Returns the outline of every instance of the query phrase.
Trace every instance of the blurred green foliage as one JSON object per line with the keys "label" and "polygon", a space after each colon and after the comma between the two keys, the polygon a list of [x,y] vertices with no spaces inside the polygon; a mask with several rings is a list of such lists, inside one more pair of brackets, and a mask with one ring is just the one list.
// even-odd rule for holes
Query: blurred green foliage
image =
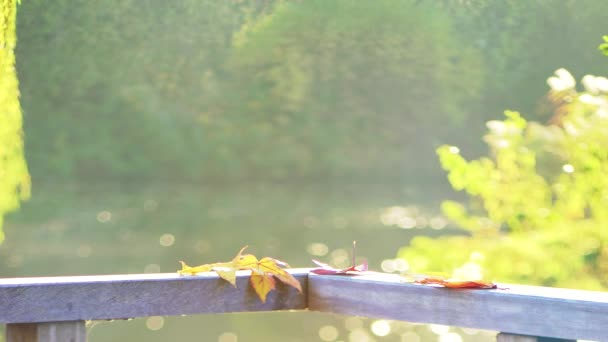
{"label": "blurred green foliage", "polygon": [[263,10],[263,6],[239,1],[144,1],[128,0],[110,4],[99,2],[58,0],[52,3],[40,0],[31,0],[22,4],[19,24],[20,38],[24,43],[18,50],[22,84],[22,101],[25,111],[26,146],[34,178],[87,180],[103,178],[126,179],[145,178],[198,178],[201,166],[214,146],[204,144],[205,133],[198,124],[199,117],[208,109],[214,95],[216,74],[231,44],[231,35],[251,13]]}
{"label": "blurred green foliage", "polygon": [[602,43],[599,47],[600,50],[607,56],[608,56],[608,35],[604,35],[606,36],[603,36],[604,43]]}
{"label": "blurred green foliage", "polygon": [[578,91],[573,76],[563,68],[547,81],[552,88],[547,98],[555,113],[549,124],[529,123],[516,112],[507,111],[505,121],[488,121],[489,132],[484,139],[490,148],[490,156],[466,162],[455,146],[443,146],[437,150],[443,168],[448,171],[449,180],[455,190],[464,191],[472,198],[468,207],[456,202],[447,201],[442,204],[444,214],[468,232],[470,236],[442,237],[436,240],[420,236],[398,253],[418,271],[439,270],[454,272],[456,276],[484,276],[506,282],[529,283],[553,286],[599,289],[608,289],[608,232],[604,229],[608,222],[608,177],[608,78],[587,75],[581,80],[585,90]]}
{"label": "blurred green foliage", "polygon": [[0,0],[0,7],[0,139],[0,243],[5,238],[2,229],[3,218],[5,214],[18,208],[21,200],[29,198],[30,188],[30,181],[23,151],[22,116],[19,100],[19,94],[18,83],[15,66],[15,57],[14,50],[16,43],[15,25],[17,6],[17,0]]}
{"label": "blurred green foliage", "polygon": [[480,54],[469,44],[451,31],[450,18],[440,10],[431,6],[415,5],[413,1],[376,1],[372,3],[344,0],[334,1],[312,0],[299,2],[283,2],[253,25],[245,27],[236,37],[230,67],[234,74],[232,106],[221,122],[237,130],[241,127],[238,118],[247,117],[248,132],[242,135],[241,146],[233,150],[234,158],[249,164],[246,168],[263,170],[270,159],[274,172],[288,174],[295,165],[292,175],[347,176],[352,173],[370,177],[393,174],[395,170],[411,170],[417,167],[432,168],[419,150],[426,146],[430,151],[437,136],[459,124],[469,114],[470,104],[477,102],[484,70]]}
{"label": "blurred green foliage", "polygon": [[460,145],[478,148],[472,133],[483,130],[480,123],[508,103],[518,103],[531,114],[543,91],[536,80],[562,65],[574,70],[584,64],[593,73],[598,67],[597,54],[581,54],[603,28],[608,2],[594,1],[580,9],[570,0],[563,6],[551,6],[552,1],[458,1],[428,2],[411,0],[366,2],[346,1],[196,1],[126,0],[110,5],[104,2],[28,0],[21,5],[18,23],[20,43],[17,49],[26,137],[26,150],[33,179],[90,181],[103,178],[115,180],[154,179],[189,181],[246,179],[343,178],[384,179],[407,176],[429,181],[442,179],[433,160],[427,157],[443,141],[455,141]]}
{"label": "blurred green foliage", "polygon": [[478,118],[492,119],[506,107],[527,113],[528,117],[537,120],[545,120],[544,112],[538,109],[538,100],[543,97],[545,90],[542,86],[547,75],[559,68],[566,68],[576,75],[581,75],[585,73],[600,74],[606,73],[605,61],[596,53],[597,37],[605,32],[605,17],[602,13],[608,13],[608,1],[588,1],[584,3],[576,0],[564,0],[557,2],[553,0],[522,1],[517,0],[439,0],[440,4],[449,11],[454,19],[456,29],[461,32],[478,46],[488,66],[483,97],[484,112]]}

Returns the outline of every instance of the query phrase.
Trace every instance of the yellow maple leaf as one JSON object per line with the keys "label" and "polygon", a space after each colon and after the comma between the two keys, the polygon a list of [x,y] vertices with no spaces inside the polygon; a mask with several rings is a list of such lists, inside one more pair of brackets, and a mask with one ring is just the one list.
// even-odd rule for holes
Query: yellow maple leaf
{"label": "yellow maple leaf", "polygon": [[233,261],[233,262],[238,269],[245,270],[257,270],[258,266],[258,260],[254,255],[248,254],[246,255],[242,255],[237,261],[236,257]]}
{"label": "yellow maple leaf", "polygon": [[276,277],[282,282],[295,288],[300,292],[303,292],[299,281],[288,272],[279,265],[284,263],[269,257],[265,257],[258,261],[258,268],[259,272],[266,274],[271,274]]}
{"label": "yellow maple leaf", "polygon": [[202,265],[194,267],[188,266],[184,261],[180,261],[181,265],[182,265],[182,269],[177,272],[181,275],[186,274],[194,275],[198,273],[207,272],[211,271],[212,266],[208,264],[206,265]]}
{"label": "yellow maple leaf", "polygon": [[236,269],[230,265],[219,266],[217,265],[211,269],[215,272],[223,279],[227,281],[235,287],[236,287]]}
{"label": "yellow maple leaf", "polygon": [[250,278],[250,282],[256,293],[262,302],[265,303],[268,293],[274,289],[275,289],[275,281],[272,275],[260,273],[253,271]]}
{"label": "yellow maple leaf", "polygon": [[282,267],[289,267],[289,265],[279,260],[268,257],[265,257],[259,260],[252,254],[242,255],[247,246],[244,246],[231,261],[208,264],[192,267],[181,261],[182,269],[177,272],[181,275],[194,275],[199,273],[213,271],[217,273],[220,277],[236,287],[236,270],[250,270],[252,273],[250,278],[250,282],[256,293],[264,303],[268,293],[276,287],[275,277],[285,284],[293,287],[302,292],[301,286],[298,280]]}

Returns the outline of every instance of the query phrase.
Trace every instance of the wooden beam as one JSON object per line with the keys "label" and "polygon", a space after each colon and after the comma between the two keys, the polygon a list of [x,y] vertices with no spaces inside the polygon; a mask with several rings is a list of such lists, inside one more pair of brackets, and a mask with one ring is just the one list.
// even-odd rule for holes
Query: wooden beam
{"label": "wooden beam", "polygon": [[485,290],[454,290],[409,283],[396,275],[378,274],[352,277],[309,274],[309,310],[351,315],[383,318],[413,322],[437,324],[500,331],[508,333],[569,339],[608,340],[608,293],[515,285],[499,285],[507,289]]}
{"label": "wooden beam", "polygon": [[305,309],[307,304],[307,270],[289,270],[302,284],[303,293],[277,282],[277,288],[268,295],[266,303],[262,303],[249,284],[249,271],[237,271],[237,289],[211,272],[195,276],[180,276],[175,273],[167,274],[151,274],[33,278],[16,278],[0,279],[0,323],[23,323],[134,318],[135,317],[253,311],[264,311]]}
{"label": "wooden beam", "polygon": [[6,331],[6,342],[57,342],[61,341],[70,342],[86,342],[86,330],[84,321],[72,321],[70,322],[30,323],[7,324]]}

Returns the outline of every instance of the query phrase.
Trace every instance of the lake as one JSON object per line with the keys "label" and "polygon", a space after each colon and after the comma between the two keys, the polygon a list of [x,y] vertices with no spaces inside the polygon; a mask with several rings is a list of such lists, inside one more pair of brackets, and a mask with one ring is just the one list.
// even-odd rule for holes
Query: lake
{"label": "lake", "polygon": [[[352,241],[357,240],[357,260],[367,259],[372,270],[386,270],[399,249],[417,234],[434,235],[457,232],[439,214],[438,209],[443,190],[438,188],[420,189],[397,184],[300,184],[246,183],[208,186],[196,184],[101,184],[45,184],[35,187],[32,199],[25,203],[21,211],[10,216],[6,225],[6,240],[0,247],[2,277],[175,272],[181,259],[192,265],[230,260],[242,246],[249,245],[248,251],[258,256],[271,256],[290,263],[294,267],[312,267],[313,258],[341,267],[350,263]],[[90,341],[120,341],[215,340],[219,342],[250,341],[367,341],[436,340],[459,333],[469,341],[486,340],[491,333],[435,326],[429,326],[306,312],[205,315],[166,318],[156,317],[128,321],[92,322],[89,327]],[[395,212],[401,213],[403,219],[395,224]]]}

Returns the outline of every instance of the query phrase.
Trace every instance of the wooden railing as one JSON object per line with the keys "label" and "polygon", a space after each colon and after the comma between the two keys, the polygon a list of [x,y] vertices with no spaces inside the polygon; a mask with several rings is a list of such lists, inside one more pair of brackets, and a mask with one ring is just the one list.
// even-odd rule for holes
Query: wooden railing
{"label": "wooden railing", "polygon": [[248,284],[248,272],[238,272],[236,288],[210,273],[193,276],[180,276],[173,274],[122,275],[0,279],[0,323],[6,323],[6,342],[55,341],[86,341],[85,321],[157,316],[187,315],[213,313],[288,310],[306,310],[416,322],[500,331],[497,341],[565,341],[577,339],[608,341],[608,293],[516,285],[503,285],[498,290],[449,290],[404,282],[400,276],[380,273],[351,277],[310,274],[308,269],[289,270],[302,284],[303,294],[290,287],[280,285],[268,295],[267,302],[262,304]]}

